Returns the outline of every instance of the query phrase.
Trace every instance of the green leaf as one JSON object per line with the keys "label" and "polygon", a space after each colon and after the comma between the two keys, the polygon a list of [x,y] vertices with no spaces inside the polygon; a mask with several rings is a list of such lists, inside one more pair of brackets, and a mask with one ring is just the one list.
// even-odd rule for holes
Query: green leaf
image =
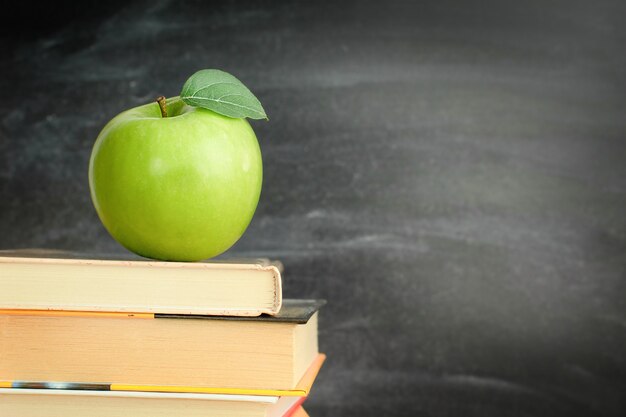
{"label": "green leaf", "polygon": [[268,119],[266,114],[260,102],[243,83],[229,73],[215,69],[205,69],[195,73],[185,82],[180,97],[187,105],[209,109],[223,115],[234,118]]}

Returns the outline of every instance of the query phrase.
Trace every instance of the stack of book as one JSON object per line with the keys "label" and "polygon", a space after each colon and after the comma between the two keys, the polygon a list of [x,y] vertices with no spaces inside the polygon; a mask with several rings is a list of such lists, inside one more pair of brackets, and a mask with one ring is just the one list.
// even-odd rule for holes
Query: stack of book
{"label": "stack of book", "polygon": [[302,407],[325,357],[318,351],[317,316],[323,300],[282,300],[281,265],[264,260],[223,262],[184,263],[141,260],[117,261],[70,256],[66,253],[0,252],[0,417],[86,416],[95,417],[188,417],[205,416],[270,417],[307,416]]}

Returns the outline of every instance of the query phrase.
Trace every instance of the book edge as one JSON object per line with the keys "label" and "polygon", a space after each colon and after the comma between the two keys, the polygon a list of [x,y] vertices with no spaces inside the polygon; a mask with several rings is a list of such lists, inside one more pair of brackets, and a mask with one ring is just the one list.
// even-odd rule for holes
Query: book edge
{"label": "book edge", "polygon": [[280,309],[275,315],[262,316],[262,314],[251,315],[243,314],[241,310],[237,310],[237,315],[232,314],[228,315],[222,314],[182,314],[178,313],[174,314],[153,312],[122,311],[100,310],[79,310],[57,309],[50,308],[46,309],[12,308],[8,308],[0,307],[0,315],[17,315],[61,317],[78,317],[111,318],[150,319],[216,320],[239,321],[261,321],[275,323],[306,324],[311,317],[325,304],[325,300],[304,300],[284,299],[286,303],[300,302],[311,303],[311,307],[306,316],[298,317],[280,317]]}
{"label": "book edge", "polygon": [[174,399],[196,399],[218,401],[238,401],[268,403],[274,403],[278,400],[279,396],[253,395],[201,393],[169,392],[129,391],[94,390],[60,389],[20,388],[0,388],[0,395],[4,394],[17,395],[47,395],[70,396],[99,396],[120,397]]}
{"label": "book edge", "polygon": [[274,270],[276,274],[280,274],[279,268],[272,262],[279,262],[271,260],[269,264],[262,259],[257,258],[248,263],[244,263],[222,262],[218,261],[212,262],[188,262],[148,260],[115,260],[71,258],[51,258],[4,256],[0,254],[0,264],[5,263],[34,264],[79,265],[95,265],[138,268],[183,268],[192,269],[257,270]]}

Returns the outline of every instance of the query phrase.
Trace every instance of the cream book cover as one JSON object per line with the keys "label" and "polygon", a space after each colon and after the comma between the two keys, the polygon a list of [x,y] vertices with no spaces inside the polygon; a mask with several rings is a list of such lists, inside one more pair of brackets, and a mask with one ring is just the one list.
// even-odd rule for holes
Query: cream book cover
{"label": "cream book cover", "polygon": [[262,314],[276,315],[282,306],[282,288],[281,279],[282,263],[265,259],[199,262],[166,262],[147,260],[137,257],[126,259],[99,259],[94,256],[61,251],[24,250],[20,251],[0,251],[0,309],[48,310],[65,311],[94,311],[231,316],[258,316]]}

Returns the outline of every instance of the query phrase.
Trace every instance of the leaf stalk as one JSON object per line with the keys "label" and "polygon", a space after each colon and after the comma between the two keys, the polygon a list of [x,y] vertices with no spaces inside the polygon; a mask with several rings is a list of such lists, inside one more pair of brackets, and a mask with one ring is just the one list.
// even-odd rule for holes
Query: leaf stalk
{"label": "leaf stalk", "polygon": [[156,98],[156,102],[157,102],[160,108],[162,118],[166,118],[167,116],[166,98],[164,96],[160,96]]}

